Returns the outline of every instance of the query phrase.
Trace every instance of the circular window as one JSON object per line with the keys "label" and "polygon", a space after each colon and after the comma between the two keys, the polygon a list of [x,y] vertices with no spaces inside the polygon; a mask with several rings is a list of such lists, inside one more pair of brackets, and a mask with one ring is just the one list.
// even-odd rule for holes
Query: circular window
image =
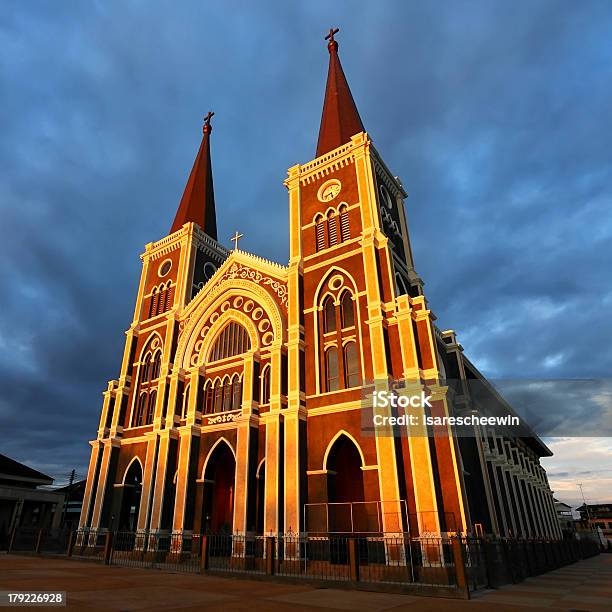
{"label": "circular window", "polygon": [[204,266],[203,270],[204,274],[204,277],[208,280],[214,275],[217,269],[215,265],[211,262],[207,262]]}
{"label": "circular window", "polygon": [[330,279],[329,283],[329,287],[333,290],[337,290],[344,285],[344,278],[340,275],[335,275]]}
{"label": "circular window", "polygon": [[341,184],[339,180],[335,179],[331,179],[323,184],[319,189],[317,195],[318,199],[322,202],[328,202],[334,199],[339,193],[341,189]]}
{"label": "circular window", "polygon": [[161,278],[162,277],[166,276],[170,271],[172,267],[172,262],[169,258],[161,263],[158,269],[158,274]]}

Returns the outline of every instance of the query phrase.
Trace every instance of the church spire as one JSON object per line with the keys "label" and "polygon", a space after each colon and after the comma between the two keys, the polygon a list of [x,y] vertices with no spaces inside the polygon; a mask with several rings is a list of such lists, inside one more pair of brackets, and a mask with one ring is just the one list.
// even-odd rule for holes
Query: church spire
{"label": "church spire", "polygon": [[352,136],[365,130],[354,101],[338,56],[338,44],[334,37],[339,29],[330,29],[329,34],[324,38],[328,41],[328,48],[330,55],[328,75],[316,155],[318,157],[348,142]]}
{"label": "church spire", "polygon": [[202,141],[177,211],[170,233],[175,232],[188,222],[194,222],[201,226],[205,233],[217,240],[217,231],[212,169],[210,151],[210,136],[212,129],[210,121],[214,113],[209,112],[205,118]]}

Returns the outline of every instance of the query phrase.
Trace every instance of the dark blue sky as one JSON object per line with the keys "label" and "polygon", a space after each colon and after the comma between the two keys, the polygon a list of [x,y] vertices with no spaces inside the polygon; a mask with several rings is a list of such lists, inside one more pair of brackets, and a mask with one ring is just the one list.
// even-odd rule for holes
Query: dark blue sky
{"label": "dark blue sky", "polygon": [[[487,375],[500,378],[608,378],[612,369],[610,333],[612,246],[612,5],[608,2],[298,2],[5,2],[0,4],[0,223],[2,292],[0,326],[0,451],[59,477],[74,467],[83,474],[88,456],[87,440],[94,437],[106,380],[117,377],[125,331],[130,323],[144,244],[161,238],[169,229],[200,140],[203,114],[214,109],[213,160],[220,239],[238,229],[245,234],[241,248],[283,263],[287,261],[287,199],[282,183],[288,167],[314,157],[328,58],[323,36],[330,25],[339,26],[340,56],[365,126],[392,171],[400,176],[408,192],[407,212],[416,264],[441,329],[455,328],[468,355]],[[599,479],[592,475],[592,497],[612,496],[612,472]],[[610,439],[591,442],[603,452],[594,465],[610,462]],[[565,484],[576,481],[570,469]],[[603,410],[612,420],[612,406]]]}

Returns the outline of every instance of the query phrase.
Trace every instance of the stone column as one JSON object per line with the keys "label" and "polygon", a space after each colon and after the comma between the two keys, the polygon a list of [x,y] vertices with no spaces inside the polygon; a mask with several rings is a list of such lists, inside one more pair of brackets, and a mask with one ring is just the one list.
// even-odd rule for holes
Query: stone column
{"label": "stone column", "polygon": [[159,432],[159,444],[158,455],[155,478],[155,486],[153,495],[150,524],[150,530],[155,531],[160,529],[165,498],[166,487],[168,478],[173,478],[173,474],[168,474],[168,455],[170,448],[170,439],[178,439],[178,432],[174,429],[168,429]]}
{"label": "stone column", "polygon": [[173,523],[173,532],[179,532],[185,530],[191,530],[192,525],[186,526],[185,521],[188,498],[188,490],[191,486],[195,486],[196,477],[194,471],[194,461],[192,461],[192,447],[197,447],[196,438],[199,443],[200,432],[198,427],[188,425],[179,429],[180,440],[179,453],[179,460]]}
{"label": "stone column", "polygon": [[265,478],[264,511],[264,534],[277,533],[279,530],[279,508],[278,504],[280,481],[280,462],[281,458],[280,451],[280,411],[271,411],[261,415],[261,421],[265,426]]}
{"label": "stone column", "polygon": [[97,485],[96,495],[91,523],[91,527],[95,529],[102,527],[101,522],[103,508],[106,501],[106,494],[108,486],[108,480],[110,476],[111,480],[115,475],[109,473],[113,451],[117,453],[120,446],[120,441],[115,439],[108,439],[103,442],[104,446]]}
{"label": "stone column", "polygon": [[90,442],[92,448],[91,453],[82,507],[79,523],[79,528],[88,527],[91,506],[96,495],[97,487],[97,474],[98,462],[104,446],[102,440],[97,440]]}

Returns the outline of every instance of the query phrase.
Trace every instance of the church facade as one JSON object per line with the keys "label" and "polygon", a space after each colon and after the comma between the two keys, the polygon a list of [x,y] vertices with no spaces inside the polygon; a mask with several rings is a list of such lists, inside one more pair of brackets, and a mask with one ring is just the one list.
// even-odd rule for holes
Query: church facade
{"label": "church facade", "polygon": [[[288,191],[290,248],[288,265],[281,265],[238,249],[238,233],[231,251],[218,242],[210,146],[212,113],[206,117],[202,141],[169,235],[145,246],[133,320],[127,331],[120,374],[105,390],[98,432],[93,441],[80,526],[84,528],[178,532],[287,533],[478,533],[556,538],[561,537],[550,489],[539,459],[551,453],[535,435],[510,438],[476,425],[471,436],[458,436],[451,425],[409,427],[373,421],[372,392],[388,390],[393,380],[406,382],[398,394],[428,393],[431,404],[409,409],[423,416],[450,416],[462,406],[472,407],[467,381],[478,380],[498,405],[505,404],[465,355],[453,331],[438,330],[415,268],[404,207],[405,191],[399,179],[389,170],[364,128],[343,71],[333,30],[328,37],[329,69],[315,160],[289,169],[285,185]],[[408,410],[389,406],[382,416],[397,416]]]}

